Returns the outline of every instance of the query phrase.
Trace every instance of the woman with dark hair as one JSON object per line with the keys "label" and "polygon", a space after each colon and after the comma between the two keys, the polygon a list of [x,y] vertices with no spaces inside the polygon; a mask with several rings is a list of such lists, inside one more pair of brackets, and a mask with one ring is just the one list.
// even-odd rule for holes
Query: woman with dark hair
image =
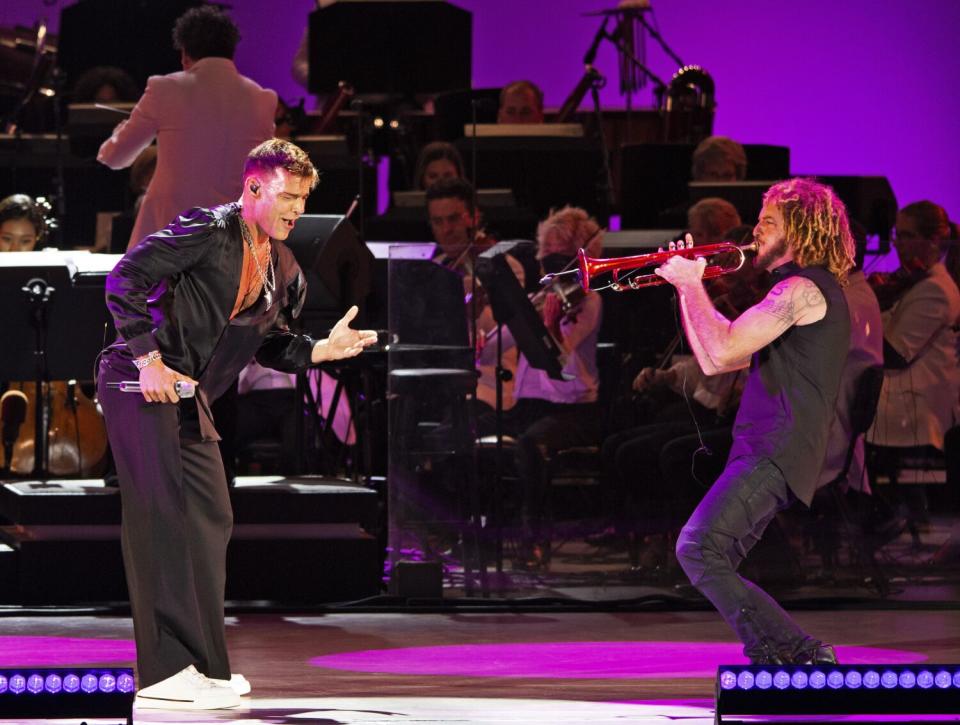
{"label": "woman with dark hair", "polygon": [[416,189],[425,190],[441,179],[456,178],[464,178],[463,161],[455,146],[446,142],[433,142],[423,147],[418,158],[415,173]]}
{"label": "woman with dark hair", "polygon": [[37,201],[25,194],[14,194],[0,201],[0,252],[15,251],[31,251],[46,239],[47,226],[45,202]]}

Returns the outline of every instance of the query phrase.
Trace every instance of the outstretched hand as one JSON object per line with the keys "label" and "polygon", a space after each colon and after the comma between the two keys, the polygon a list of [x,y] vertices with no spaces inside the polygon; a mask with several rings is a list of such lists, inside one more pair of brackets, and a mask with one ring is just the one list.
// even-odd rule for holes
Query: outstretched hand
{"label": "outstretched hand", "polygon": [[314,346],[311,358],[313,363],[348,358],[358,355],[363,349],[377,341],[377,334],[375,330],[357,330],[349,327],[350,322],[358,315],[358,307],[354,305],[345,314],[333,327],[327,339],[319,342]]}

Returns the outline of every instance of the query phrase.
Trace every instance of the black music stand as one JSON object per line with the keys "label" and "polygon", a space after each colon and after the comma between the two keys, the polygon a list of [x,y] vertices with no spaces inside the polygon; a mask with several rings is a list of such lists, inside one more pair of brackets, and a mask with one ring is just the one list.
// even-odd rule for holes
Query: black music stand
{"label": "black music stand", "polygon": [[96,378],[95,361],[113,324],[103,302],[106,273],[76,273],[62,256],[41,252],[0,255],[0,307],[4,312],[0,326],[0,335],[8,342],[0,347],[0,380],[33,380],[36,384],[35,451],[34,478],[46,478],[48,468],[42,398],[42,384],[51,380]]}
{"label": "black music stand", "polygon": [[[301,216],[285,243],[292,251],[307,281],[306,297],[299,321],[301,328],[320,338],[325,337],[328,331],[349,307],[355,304],[362,308],[353,326],[365,325],[365,301],[370,291],[373,266],[373,255],[360,240],[355,228],[344,215],[319,215],[309,214]],[[333,440],[333,422],[335,409],[346,383],[344,375],[339,376],[327,421],[320,421],[319,401],[314,400],[305,374],[302,370],[297,376],[297,399],[305,402],[326,449]],[[294,438],[302,443],[305,434],[303,417],[297,407]],[[310,446],[302,445],[298,447],[297,472],[303,472],[305,468],[304,452]],[[357,402],[355,395],[351,397],[351,410]]]}
{"label": "black music stand", "polygon": [[472,14],[449,3],[432,0],[378,1],[341,0],[331,6],[313,11],[309,19],[309,90],[313,93],[328,93],[335,89],[339,81],[348,79],[360,93],[382,93],[408,95],[439,92],[469,87],[471,83],[472,35]]}

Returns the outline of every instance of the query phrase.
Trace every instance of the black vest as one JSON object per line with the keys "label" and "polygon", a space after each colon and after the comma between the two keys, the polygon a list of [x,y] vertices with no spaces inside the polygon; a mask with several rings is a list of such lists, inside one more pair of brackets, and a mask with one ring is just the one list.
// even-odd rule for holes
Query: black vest
{"label": "black vest", "polygon": [[848,352],[850,336],[850,324],[846,301],[839,283],[831,273],[822,267],[802,267],[790,261],[773,271],[776,282],[794,275],[804,277],[815,283],[826,299],[827,309],[824,318],[813,324],[791,327],[774,341],[754,354],[733,431],[734,442],[730,454],[730,460],[743,455],[768,458],[781,470],[792,492],[807,505],[811,503],[825,455],[830,424],[834,416],[841,375]]}

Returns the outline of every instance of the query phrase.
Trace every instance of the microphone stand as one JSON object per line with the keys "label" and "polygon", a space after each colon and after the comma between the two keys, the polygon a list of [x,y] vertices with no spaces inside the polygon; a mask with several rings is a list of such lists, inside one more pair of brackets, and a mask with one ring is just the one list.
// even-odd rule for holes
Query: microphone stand
{"label": "microphone stand", "polygon": [[591,83],[590,90],[594,111],[596,130],[598,138],[601,156],[601,168],[598,174],[596,184],[596,191],[597,199],[602,209],[602,216],[605,222],[609,223],[609,216],[614,204],[613,187],[609,158],[609,153],[606,138],[603,132],[603,118],[599,90],[605,85],[606,81],[602,76],[597,76]]}

